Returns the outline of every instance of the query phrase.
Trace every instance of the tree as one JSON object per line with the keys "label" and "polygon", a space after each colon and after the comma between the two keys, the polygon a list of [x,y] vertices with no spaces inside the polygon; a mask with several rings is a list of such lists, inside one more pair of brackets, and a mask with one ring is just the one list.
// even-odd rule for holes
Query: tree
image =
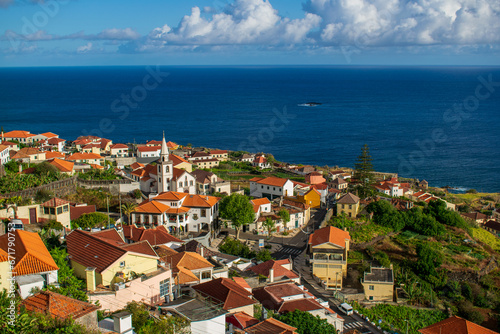
{"label": "tree", "polygon": [[307,312],[296,310],[278,317],[278,321],[279,320],[289,325],[297,328],[297,333],[302,334],[308,334],[331,333],[337,333],[336,328],[325,319],[322,319]]}
{"label": "tree", "polygon": [[229,220],[233,223],[232,224],[236,231],[236,238],[239,239],[239,233],[242,226],[247,225],[253,222],[255,218],[255,214],[253,210],[253,206],[247,196],[235,193],[223,198],[220,202],[219,213],[221,218]]}
{"label": "tree", "polygon": [[427,279],[431,276],[437,276],[436,268],[442,264],[442,259],[441,254],[431,248],[429,244],[425,243],[418,243],[416,249],[418,260],[415,264],[415,272],[422,276],[423,278]]}
{"label": "tree", "polygon": [[49,200],[54,196],[52,192],[49,190],[45,189],[41,189],[35,194],[35,198],[34,199],[36,203],[43,203]]}
{"label": "tree", "polygon": [[283,222],[284,228],[286,232],[287,229],[287,224],[290,220],[290,216],[289,211],[284,208],[283,208],[278,212],[278,216],[280,216]]}
{"label": "tree", "polygon": [[121,208],[124,214],[127,215],[128,221],[127,219],[128,224],[131,224],[131,213],[134,212],[134,211],[137,206],[137,204],[131,202],[127,202],[122,204]]}
{"label": "tree", "polygon": [[108,220],[108,216],[106,214],[98,212],[94,212],[92,213],[85,213],[77,219],[72,221],[71,224],[73,229],[77,228],[79,227],[83,229],[88,228],[94,228],[92,227],[107,225]]}
{"label": "tree", "polygon": [[271,256],[271,255],[270,251],[267,249],[261,249],[257,254],[256,258],[257,260],[265,262],[266,261],[275,259]]}
{"label": "tree", "polygon": [[262,223],[263,227],[267,229],[268,233],[268,238],[272,237],[271,236],[271,233],[275,231],[276,230],[275,225],[275,221],[270,218],[272,217],[266,217],[265,221]]}
{"label": "tree", "polygon": [[83,280],[79,279],[75,276],[74,271],[69,265],[67,260],[68,254],[65,249],[61,248],[53,248],[50,252],[51,255],[59,268],[58,273],[58,279],[59,287],[49,286],[48,289],[69,297],[77,299],[83,301],[88,301],[88,299],[85,291],[86,289],[85,284]]}
{"label": "tree", "polygon": [[366,143],[361,150],[361,154],[357,158],[357,162],[354,164],[355,168],[354,176],[361,184],[360,195],[364,197],[369,193],[369,186],[373,181],[373,172],[374,170],[372,162],[372,158],[369,152],[369,148]]}
{"label": "tree", "polygon": [[250,248],[239,240],[228,237],[224,239],[224,240],[219,246],[219,251],[223,253],[250,259],[255,257],[256,253],[250,250]]}

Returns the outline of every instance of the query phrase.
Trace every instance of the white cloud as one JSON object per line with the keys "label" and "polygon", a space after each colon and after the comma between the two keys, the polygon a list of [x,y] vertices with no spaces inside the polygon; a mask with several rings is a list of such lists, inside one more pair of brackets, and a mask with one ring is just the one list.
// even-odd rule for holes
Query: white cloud
{"label": "white cloud", "polygon": [[84,53],[88,52],[92,50],[92,46],[93,46],[91,42],[90,42],[85,45],[78,47],[76,51],[79,53]]}
{"label": "white cloud", "polygon": [[500,43],[500,3],[496,0],[386,0],[309,0],[303,7],[305,11],[321,16],[323,20],[318,42],[327,45],[353,45],[376,46],[399,45],[450,45],[496,43]]}
{"label": "white cloud", "polygon": [[[307,33],[319,25],[320,17],[314,14],[307,13],[303,19],[291,20],[287,18],[282,18],[267,0],[236,0],[235,2],[226,6],[222,12],[213,14],[206,19],[199,7],[193,7],[190,15],[184,16],[177,27],[173,28],[167,25],[153,29],[144,43],[151,43],[151,40],[162,40],[170,44],[215,45],[242,44],[259,44],[272,45],[305,42]],[[205,8],[204,13],[212,13]]]}

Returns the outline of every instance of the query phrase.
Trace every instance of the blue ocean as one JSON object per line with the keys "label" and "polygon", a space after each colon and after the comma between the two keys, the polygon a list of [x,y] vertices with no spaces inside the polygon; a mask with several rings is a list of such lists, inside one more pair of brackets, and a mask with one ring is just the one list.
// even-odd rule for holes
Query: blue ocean
{"label": "blue ocean", "polygon": [[61,138],[72,140],[81,135],[92,134],[109,138],[116,142],[145,142],[152,139],[160,139],[164,130],[168,141],[224,149],[271,153],[280,161],[295,163],[352,167],[364,143],[369,145],[375,169],[384,172],[395,172],[402,176],[429,180],[430,186],[446,186],[500,193],[500,67],[366,67],[362,66],[282,67],[249,66],[233,67],[172,67],[138,66],[134,67],[64,67],[42,68],[0,68],[0,124],[6,131],[17,129],[38,133],[50,131],[59,134]]}

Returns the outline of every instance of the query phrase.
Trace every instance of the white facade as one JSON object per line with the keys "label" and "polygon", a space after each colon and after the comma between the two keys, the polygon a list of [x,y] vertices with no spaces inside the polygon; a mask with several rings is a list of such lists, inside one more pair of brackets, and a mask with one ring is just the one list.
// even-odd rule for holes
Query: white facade
{"label": "white facade", "polygon": [[34,294],[32,292],[33,288],[43,289],[45,286],[54,284],[58,282],[58,272],[56,269],[55,271],[45,272],[29,275],[16,276],[15,279],[18,285],[19,289],[19,293],[22,299],[24,299]]}
{"label": "white facade", "polygon": [[272,200],[277,197],[286,196],[293,196],[293,183],[288,178],[282,186],[267,183],[266,179],[259,181],[254,181],[250,180],[250,196],[261,198],[262,197],[266,197]]}
{"label": "white facade", "polygon": [[[3,165],[9,162],[10,160],[9,148],[6,146],[4,146],[4,148],[0,153],[0,164]],[[1,148],[1,144],[0,146]]]}
{"label": "white facade", "polygon": [[225,319],[226,315],[224,314],[218,316],[211,319],[199,321],[191,321],[191,333],[195,334],[196,333],[225,334],[226,332],[226,324]]}
{"label": "white facade", "polygon": [[141,158],[160,157],[161,152],[161,148],[159,147],[139,147],[137,150],[137,157]]}

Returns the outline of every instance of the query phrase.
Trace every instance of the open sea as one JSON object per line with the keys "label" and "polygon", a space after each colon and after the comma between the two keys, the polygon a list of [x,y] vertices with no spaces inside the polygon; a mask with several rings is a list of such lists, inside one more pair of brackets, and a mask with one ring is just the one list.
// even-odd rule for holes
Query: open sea
{"label": "open sea", "polygon": [[[452,186],[464,190],[472,188],[487,192],[500,192],[500,67],[372,67],[358,66],[284,67],[247,66],[235,67],[139,67],[90,67],[0,68],[0,125],[6,130],[27,130],[33,133],[54,132],[64,139],[73,140],[80,135],[91,134],[109,138],[116,142],[145,142],[152,139],[160,139],[164,130],[167,139],[182,144],[224,149],[271,153],[280,161],[295,163],[352,167],[364,143],[369,145],[375,169],[382,172],[395,172],[402,176],[428,180],[431,186]],[[312,107],[308,102],[315,102],[320,104]]]}

